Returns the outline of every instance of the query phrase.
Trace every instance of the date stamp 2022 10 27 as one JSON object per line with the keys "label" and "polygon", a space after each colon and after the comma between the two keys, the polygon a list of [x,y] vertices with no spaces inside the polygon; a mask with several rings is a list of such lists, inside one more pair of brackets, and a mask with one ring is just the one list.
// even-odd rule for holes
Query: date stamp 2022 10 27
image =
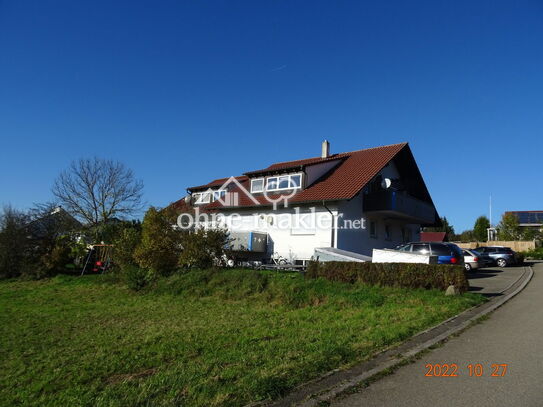
{"label": "date stamp 2022 10 27", "polygon": [[455,363],[439,363],[433,364],[429,363],[425,365],[426,372],[425,377],[456,377],[465,374],[471,377],[491,376],[492,377],[502,377],[506,375],[508,371],[508,364],[504,363],[493,363],[486,367],[480,363],[472,363],[462,367]]}

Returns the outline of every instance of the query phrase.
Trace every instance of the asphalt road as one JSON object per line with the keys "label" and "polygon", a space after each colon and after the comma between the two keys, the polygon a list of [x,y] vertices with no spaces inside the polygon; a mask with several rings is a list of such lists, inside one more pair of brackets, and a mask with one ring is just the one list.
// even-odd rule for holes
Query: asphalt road
{"label": "asphalt road", "polygon": [[[534,275],[531,281],[523,291],[503,306],[492,313],[488,319],[472,327],[457,337],[452,338],[441,347],[431,351],[414,363],[400,368],[393,374],[375,382],[359,392],[334,401],[330,404],[335,407],[370,406],[465,406],[488,407],[507,406],[543,406],[543,263],[539,263],[534,266]],[[426,376],[429,366],[439,364],[443,373],[443,364],[457,364],[456,377]],[[507,364],[507,369],[504,374],[503,367],[497,365],[495,373],[492,364]],[[502,279],[515,278],[511,275],[496,273]],[[502,273],[516,273],[518,269],[505,269]],[[475,364],[481,364],[483,371],[479,371]],[[469,364],[473,365],[470,377]],[[452,369],[447,369],[446,373],[452,373]],[[503,279],[501,286],[507,283]],[[434,372],[439,373],[437,366]],[[477,373],[482,373],[478,378]],[[491,290],[487,284],[487,290]]]}
{"label": "asphalt road", "polygon": [[470,291],[490,296],[497,295],[507,289],[519,279],[524,274],[524,267],[510,267],[504,268],[494,267],[492,268],[484,268],[468,274],[469,277]]}

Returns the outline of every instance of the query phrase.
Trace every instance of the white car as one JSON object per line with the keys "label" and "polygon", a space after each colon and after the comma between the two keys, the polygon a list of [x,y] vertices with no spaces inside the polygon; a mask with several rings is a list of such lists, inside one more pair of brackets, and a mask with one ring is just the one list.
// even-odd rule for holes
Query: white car
{"label": "white car", "polygon": [[475,252],[465,249],[463,249],[464,261],[464,266],[466,270],[466,271],[470,271],[474,269],[477,269],[482,266],[479,261],[479,257]]}

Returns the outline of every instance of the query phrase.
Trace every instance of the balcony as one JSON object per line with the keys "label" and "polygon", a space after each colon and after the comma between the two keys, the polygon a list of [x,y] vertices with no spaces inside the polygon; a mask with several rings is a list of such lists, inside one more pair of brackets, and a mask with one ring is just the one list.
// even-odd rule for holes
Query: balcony
{"label": "balcony", "polygon": [[435,209],[432,205],[415,198],[404,192],[389,190],[374,192],[364,196],[363,206],[364,212],[378,214],[385,216],[391,219],[396,219],[409,221],[413,223],[432,224],[435,222]]}

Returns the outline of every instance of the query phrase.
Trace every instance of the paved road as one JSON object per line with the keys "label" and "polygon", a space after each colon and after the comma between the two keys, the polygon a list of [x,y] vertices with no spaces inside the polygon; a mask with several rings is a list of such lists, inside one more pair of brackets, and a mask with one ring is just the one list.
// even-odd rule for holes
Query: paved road
{"label": "paved road", "polygon": [[[443,346],[430,352],[414,363],[400,368],[395,373],[380,380],[359,392],[338,400],[333,401],[331,405],[336,407],[369,406],[404,406],[408,407],[431,406],[474,406],[478,407],[519,406],[543,406],[543,263],[539,263],[534,266],[534,276],[531,282],[521,293],[490,315],[489,319],[471,328],[459,336],[451,339]],[[458,365],[457,377],[426,377],[426,364],[442,364],[453,363]],[[505,376],[491,377],[493,363],[500,364],[508,364]],[[478,363],[484,367],[483,375],[479,377],[469,375],[468,365]],[[512,269],[505,269],[505,273]]]}
{"label": "paved road", "polygon": [[519,279],[524,272],[524,267],[512,267],[504,268],[494,267],[492,268],[484,268],[468,274],[469,277],[470,291],[486,295],[496,295],[507,289]]}

